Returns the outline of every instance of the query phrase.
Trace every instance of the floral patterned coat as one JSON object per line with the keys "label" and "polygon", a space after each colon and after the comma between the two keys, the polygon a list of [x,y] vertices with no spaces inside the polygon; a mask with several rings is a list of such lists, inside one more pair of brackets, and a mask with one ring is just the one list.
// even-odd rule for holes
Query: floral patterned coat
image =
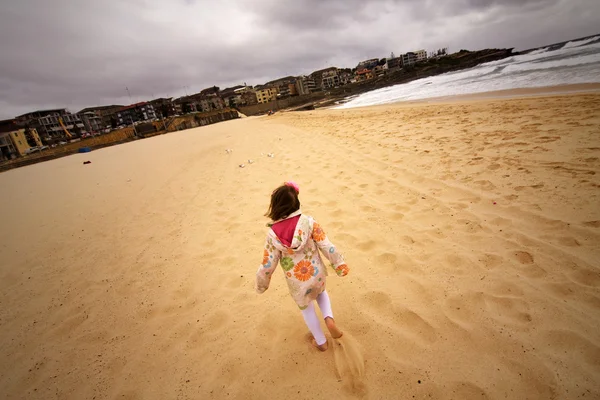
{"label": "floral patterned coat", "polygon": [[[284,245],[271,228],[268,233],[265,244],[262,263],[256,274],[256,289],[258,293],[262,293],[268,289],[272,275],[279,262],[284,272],[291,296],[300,308],[304,309],[321,293],[325,290],[327,272],[319,251],[323,253],[339,276],[346,276],[349,270],[337,248],[330,242],[320,225],[311,216],[301,215],[295,229],[291,246]],[[300,215],[300,211],[290,215],[285,219]],[[270,223],[269,227],[275,223]]]}

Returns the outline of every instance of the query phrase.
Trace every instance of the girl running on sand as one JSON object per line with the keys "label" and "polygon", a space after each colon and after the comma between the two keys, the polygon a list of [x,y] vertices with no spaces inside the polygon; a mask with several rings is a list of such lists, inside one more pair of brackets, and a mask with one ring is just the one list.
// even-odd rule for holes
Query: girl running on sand
{"label": "girl running on sand", "polygon": [[322,228],[312,217],[302,214],[298,197],[300,188],[293,182],[287,182],[273,191],[269,209],[266,215],[273,221],[266,225],[270,227],[265,244],[262,264],[256,273],[256,291],[261,294],[268,289],[272,275],[279,262],[283,269],[290,293],[302,312],[305,321],[314,338],[313,344],[321,351],[327,350],[327,341],[315,311],[314,300],[316,300],[329,331],[333,338],[340,338],[343,334],[337,327],[334,320],[329,297],[325,289],[326,269],[319,253],[319,249],[331,263],[336,273],[340,276],[348,275],[349,270],[337,248],[329,241]]}

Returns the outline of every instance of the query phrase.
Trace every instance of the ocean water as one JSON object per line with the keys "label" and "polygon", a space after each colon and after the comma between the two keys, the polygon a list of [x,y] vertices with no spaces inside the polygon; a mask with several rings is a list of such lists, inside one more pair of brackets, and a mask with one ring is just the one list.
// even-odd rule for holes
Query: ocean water
{"label": "ocean water", "polygon": [[351,99],[336,108],[350,108],[429,98],[478,93],[519,88],[531,88],[573,84],[600,83],[600,35],[589,38],[556,44],[496,61],[485,63],[472,68],[421,79],[368,92]]}

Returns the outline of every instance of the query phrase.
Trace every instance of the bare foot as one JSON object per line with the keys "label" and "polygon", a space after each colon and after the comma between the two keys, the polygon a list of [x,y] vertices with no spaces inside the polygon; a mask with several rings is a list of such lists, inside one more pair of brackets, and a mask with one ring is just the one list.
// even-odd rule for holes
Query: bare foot
{"label": "bare foot", "polygon": [[312,344],[319,350],[323,352],[327,350],[328,348],[328,344],[326,341],[324,344],[320,345],[319,346],[313,338],[312,340]]}
{"label": "bare foot", "polygon": [[343,332],[339,330],[332,317],[328,317],[326,318],[325,319],[325,323],[330,333],[334,339],[342,338]]}

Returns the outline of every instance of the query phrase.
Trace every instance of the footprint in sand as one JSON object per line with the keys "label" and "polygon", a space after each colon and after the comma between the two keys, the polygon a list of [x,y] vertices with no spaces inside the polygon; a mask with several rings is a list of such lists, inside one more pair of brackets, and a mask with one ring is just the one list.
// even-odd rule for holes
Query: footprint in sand
{"label": "footprint in sand", "polygon": [[543,268],[538,265],[534,262],[534,257],[530,253],[523,251],[517,251],[513,253],[513,256],[521,266],[523,267],[519,268],[522,273],[529,278],[533,278],[537,279],[545,277],[547,275],[547,271]]}
{"label": "footprint in sand", "polygon": [[518,251],[514,253],[516,259],[522,264],[531,264],[535,261],[534,260],[533,256],[529,253],[524,251]]}
{"label": "footprint in sand", "polygon": [[583,362],[593,368],[597,368],[600,367],[600,348],[599,346],[577,332],[566,329],[555,329],[544,332],[541,337],[542,343],[550,348],[571,353]]}
{"label": "footprint in sand", "polygon": [[491,191],[489,190],[493,190],[497,187],[494,184],[487,180],[477,180],[479,181],[474,181],[473,183],[478,185],[481,189]]}
{"label": "footprint in sand", "polygon": [[576,266],[576,269],[568,274],[571,280],[575,282],[580,285],[588,287],[596,288],[600,287],[600,272],[595,269],[583,267]]}
{"label": "footprint in sand", "polygon": [[357,248],[364,251],[369,251],[375,248],[378,244],[376,241],[368,240],[369,241],[362,242],[356,245]]}
{"label": "footprint in sand", "polygon": [[600,220],[596,220],[592,221],[588,221],[583,223],[583,225],[587,227],[598,228],[600,227]]}
{"label": "footprint in sand", "polygon": [[450,392],[457,396],[456,398],[465,399],[475,399],[488,400],[490,397],[487,395],[485,389],[471,382],[465,381],[459,381],[457,382],[452,382],[447,386]]}
{"label": "footprint in sand", "polygon": [[502,264],[503,260],[504,259],[500,256],[492,254],[486,253],[485,252],[478,260],[482,266],[486,268],[487,269],[493,269],[497,267]]}
{"label": "footprint in sand", "polygon": [[390,220],[395,221],[399,221],[403,219],[405,214],[397,212],[396,213],[392,213],[390,216]]}

